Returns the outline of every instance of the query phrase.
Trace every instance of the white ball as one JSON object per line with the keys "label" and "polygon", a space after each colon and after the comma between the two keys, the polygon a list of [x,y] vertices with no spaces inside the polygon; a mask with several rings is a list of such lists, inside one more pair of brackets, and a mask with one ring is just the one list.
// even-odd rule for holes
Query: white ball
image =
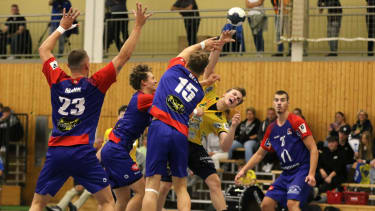
{"label": "white ball", "polygon": [[241,8],[237,7],[232,7],[234,8],[229,9],[227,15],[227,19],[228,23],[229,23],[235,26],[241,26],[244,21],[246,17],[246,15],[245,11]]}

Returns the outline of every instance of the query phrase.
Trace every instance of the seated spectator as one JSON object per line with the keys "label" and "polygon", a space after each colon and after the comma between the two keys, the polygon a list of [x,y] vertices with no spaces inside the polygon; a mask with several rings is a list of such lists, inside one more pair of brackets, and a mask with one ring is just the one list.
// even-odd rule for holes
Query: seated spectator
{"label": "seated spectator", "polygon": [[348,142],[348,138],[351,132],[351,129],[349,125],[343,125],[339,130],[339,135],[338,133],[339,141],[339,147],[343,150],[345,162],[347,164],[353,164],[354,162],[354,152],[352,148],[349,144]]}
{"label": "seated spectator", "polygon": [[328,148],[324,148],[322,152],[319,157],[318,168],[317,184],[319,189],[319,194],[336,188],[341,189],[341,184],[346,181],[346,166],[343,151],[339,149],[338,137],[334,136],[330,136],[328,139]]}
{"label": "seated spectator", "polygon": [[246,114],[247,119],[240,123],[236,130],[235,137],[231,148],[229,151],[228,157],[231,159],[233,156],[233,151],[238,148],[243,147],[245,148],[245,157],[246,163],[251,158],[254,152],[254,148],[257,146],[258,142],[257,136],[260,124],[260,122],[255,116],[255,109],[251,107],[246,109]]}
{"label": "seated spectator", "polygon": [[341,127],[348,125],[346,122],[345,117],[345,116],[342,112],[338,111],[340,112],[336,112],[335,117],[335,121],[329,125],[328,130],[329,136],[337,136],[340,134],[338,134]]}
{"label": "seated spectator", "polygon": [[223,151],[220,146],[219,138],[216,134],[212,133],[211,133],[207,135],[206,140],[206,147],[205,147],[209,156],[211,157],[214,163],[215,167],[215,169],[220,169],[220,160],[223,159],[227,159],[228,157],[228,153]]}
{"label": "seated spectator", "polygon": [[373,129],[372,125],[369,119],[368,120],[368,115],[366,111],[362,110],[361,109],[358,113],[357,117],[357,121],[352,127],[352,138],[355,139],[359,139],[363,132],[368,131],[371,135]]}
{"label": "seated spectator", "polygon": [[[26,27],[26,20],[24,16],[20,16],[19,9],[17,4],[12,4],[11,7],[11,13],[13,16],[8,18],[6,21],[5,26],[2,32],[7,34],[8,39],[8,43],[10,43],[11,47],[11,54],[31,54],[32,48],[31,50],[32,46],[31,38],[30,34]],[[13,59],[15,57],[11,56],[13,57],[9,57],[9,59]]]}
{"label": "seated spectator", "polygon": [[375,150],[372,145],[373,145],[371,135],[369,131],[366,131],[362,134],[358,152],[355,153],[355,157],[356,161],[353,165],[353,169],[354,167],[355,169],[358,164],[359,163],[370,163],[373,158],[375,158]]}
{"label": "seated spectator", "polygon": [[293,111],[294,114],[300,117],[305,120],[305,118],[302,113],[302,109],[300,108],[295,108]]}
{"label": "seated spectator", "polygon": [[11,111],[10,107],[4,107],[2,116],[0,119],[0,140],[0,146],[4,146],[6,143],[6,141],[19,141],[22,137],[23,139],[24,131],[20,121],[16,115]]}
{"label": "seated spectator", "polygon": [[[258,135],[258,140],[262,140],[269,124],[276,120],[277,116],[276,117],[276,112],[274,108],[271,107],[267,109],[266,119],[262,122],[259,128]],[[268,152],[262,162],[261,161],[262,169],[265,172],[270,172],[272,169],[274,165],[279,163],[279,161],[277,157],[276,152]]]}

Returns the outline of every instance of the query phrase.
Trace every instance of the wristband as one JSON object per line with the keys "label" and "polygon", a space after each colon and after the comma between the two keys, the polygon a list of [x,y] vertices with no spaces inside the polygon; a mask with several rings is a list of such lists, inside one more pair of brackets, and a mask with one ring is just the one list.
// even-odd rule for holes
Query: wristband
{"label": "wristband", "polygon": [[62,35],[66,30],[61,26],[60,26],[55,30],[61,33]]}
{"label": "wristband", "polygon": [[197,109],[194,109],[193,112],[194,115],[197,115],[198,112]]}
{"label": "wristband", "polygon": [[203,41],[201,42],[200,43],[202,51],[203,49],[204,51],[205,46],[205,42]]}

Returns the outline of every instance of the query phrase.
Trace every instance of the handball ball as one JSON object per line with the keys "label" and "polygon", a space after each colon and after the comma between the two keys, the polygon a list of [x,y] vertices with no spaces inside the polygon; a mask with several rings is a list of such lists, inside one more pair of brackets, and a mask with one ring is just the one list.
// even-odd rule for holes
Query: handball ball
{"label": "handball ball", "polygon": [[245,11],[241,8],[237,7],[234,7],[228,10],[227,19],[228,23],[229,23],[235,26],[241,26],[244,21],[246,17],[246,15]]}

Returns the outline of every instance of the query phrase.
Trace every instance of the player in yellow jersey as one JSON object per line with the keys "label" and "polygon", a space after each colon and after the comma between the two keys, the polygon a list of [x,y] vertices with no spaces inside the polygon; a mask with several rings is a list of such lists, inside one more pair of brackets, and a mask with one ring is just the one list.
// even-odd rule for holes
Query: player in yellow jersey
{"label": "player in yellow jersey", "polygon": [[[232,126],[228,125],[225,113],[226,110],[234,108],[242,103],[246,93],[245,89],[238,87],[232,88],[228,90],[221,97],[217,94],[216,83],[208,86],[203,86],[205,94],[204,98],[198,105],[189,121],[189,156],[188,167],[195,174],[202,178],[208,186],[210,190],[210,194],[212,202],[216,210],[222,211],[227,209],[225,199],[221,189],[221,182],[217,173],[213,162],[211,158],[203,147],[201,141],[202,137],[206,136],[210,133],[215,133],[219,138],[220,146],[223,151],[228,151],[232,144],[234,137],[236,128],[239,124],[241,119],[239,113],[235,114],[232,119]],[[164,204],[166,196],[171,186],[170,182],[167,178],[163,177],[159,193],[158,210],[160,211]],[[214,68],[218,60],[221,50],[215,50],[210,56],[210,62],[207,66],[202,80],[209,78],[214,72]],[[231,32],[223,33],[220,39],[226,39],[234,33],[232,30]]]}

